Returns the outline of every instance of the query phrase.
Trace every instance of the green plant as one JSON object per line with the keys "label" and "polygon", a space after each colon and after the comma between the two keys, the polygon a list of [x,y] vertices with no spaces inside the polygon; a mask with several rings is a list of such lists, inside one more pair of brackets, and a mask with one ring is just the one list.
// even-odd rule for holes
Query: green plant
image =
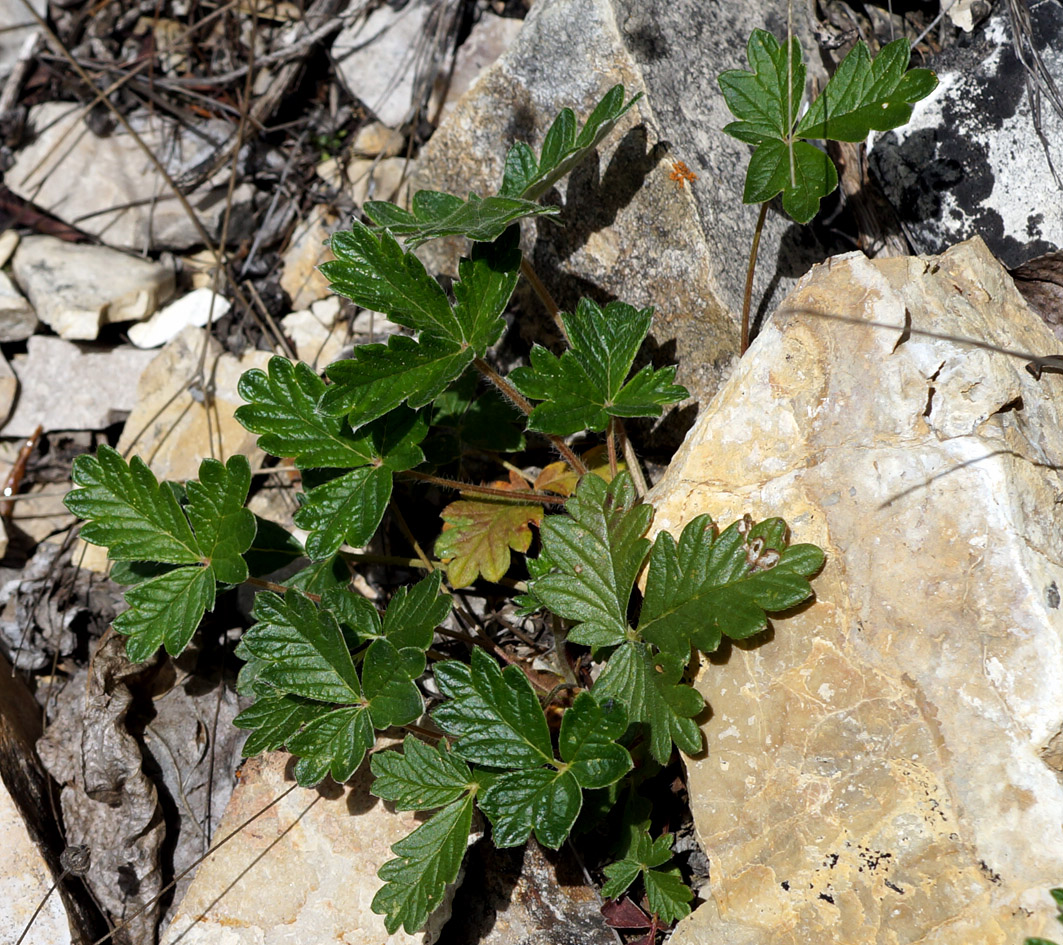
{"label": "green plant", "polygon": [[900,38],[884,46],[873,60],[865,42],[858,41],[838,66],[822,92],[801,116],[806,73],[799,41],[791,36],[783,48],[771,33],[754,29],[747,44],[747,58],[753,71],[731,70],[719,74],[718,81],[729,109],[737,119],[723,128],[726,133],[753,146],[745,180],[743,203],[761,203],[749,260],[743,305],[741,346],[743,353],[749,344],[749,312],[757,252],[769,201],[781,192],[783,209],[798,223],[808,223],[818,211],[820,201],[838,186],[837,171],[829,155],[808,142],[815,140],[862,142],[871,131],[885,131],[904,125],[911,117],[913,103],[927,96],[938,84],[932,70],[907,68],[910,55],[908,39]]}
{"label": "green plant", "polygon": [[[202,461],[198,481],[159,484],[146,465],[106,447],[76,460],[67,507],[82,519],[85,540],[107,547],[130,607],[114,622],[132,661],[184,649],[218,594],[245,581],[257,587],[252,624],[239,642],[239,693],[253,702],[236,720],[249,731],[245,755],[284,747],[297,757],[297,783],[345,782],[371,752],[373,792],[403,810],[436,811],[394,848],[373,905],[390,931],[420,929],[458,873],[477,806],[501,848],[536,839],[554,849],[567,839],[591,791],[598,811],[607,809],[646,772],[669,761],[675,746],[694,754],[704,747],[696,718],[706,706],[688,679],[695,655],[765,630],[768,615],[804,602],[824,556],[814,545],[789,545],[784,521],[742,519],[720,532],[707,515],[696,517],[677,538],[664,531],[648,539],[653,513],[619,459],[625,417],[655,417],[687,396],[670,367],[631,369],[651,325],[652,310],[585,300],[559,319],[569,346],[560,356],[536,345],[528,363],[503,377],[487,360],[505,330],[504,313],[522,270],[517,221],[557,212],[535,201],[596,146],[634,102],[617,86],[602,99],[581,130],[567,108],[552,124],[538,157],[523,143],[510,149],[500,193],[482,199],[421,191],[409,211],[377,201],[364,208],[374,227],[357,222],[330,240],[335,259],[321,267],[337,292],[411,330],[328,367],[328,385],[307,366],[278,357],[241,378],[239,419],[270,455],[293,459],[304,484],[294,522],[308,533],[304,544],[244,508],[253,476],[245,457]],[[597,676],[569,665],[545,680],[480,630],[451,592],[476,580],[506,581],[513,553],[529,550],[533,525],[539,527],[540,553],[525,560],[529,580],[510,580],[525,615],[543,611],[554,621],[556,645],[584,646]],[[394,484],[424,482],[465,494],[440,513],[446,523],[431,561],[408,535],[426,577],[398,589],[382,609],[352,589],[351,568],[381,557],[356,550],[371,543],[390,509],[404,530]],[[670,857],[670,838],[650,839],[647,819],[626,819],[629,841],[608,873],[607,895],[617,895],[641,877],[654,918],[650,932],[687,914],[692,896],[675,869],[660,869]],[[563,457],[530,482],[514,471],[509,480],[480,486],[446,476],[447,464],[464,443],[519,451],[532,434],[543,436]],[[474,241],[450,296],[410,250],[426,240],[452,234]],[[605,434],[604,453],[580,457],[563,437],[588,431]],[[469,660],[446,658],[432,649],[437,635],[469,645]],[[403,749],[373,751],[377,731],[405,726]],[[311,562],[279,586],[263,577],[304,554]],[[428,673],[442,697],[427,717],[421,684]],[[491,400],[470,379],[475,371],[502,396]],[[560,710],[556,732],[545,710]]]}
{"label": "green plant", "polygon": [[[1063,888],[1053,888],[1050,892],[1059,913],[1056,917],[1058,922],[1063,925]],[[1053,941],[1037,937],[1027,937],[1024,941],[1024,945],[1057,945]]]}

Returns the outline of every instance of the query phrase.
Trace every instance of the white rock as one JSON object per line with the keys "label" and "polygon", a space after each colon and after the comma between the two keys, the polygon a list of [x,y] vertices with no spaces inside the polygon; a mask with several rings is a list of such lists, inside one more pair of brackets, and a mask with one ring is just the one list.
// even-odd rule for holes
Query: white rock
{"label": "white rock", "polygon": [[423,42],[425,27],[433,5],[427,0],[410,0],[401,11],[382,5],[362,21],[356,21],[339,33],[331,47],[341,80],[350,92],[364,102],[385,125],[397,128],[409,118],[413,88],[416,51]]}
{"label": "white rock", "polygon": [[20,392],[14,412],[0,430],[3,436],[27,437],[40,423],[46,432],[57,430],[100,430],[124,418],[137,402],[137,384],[141,373],[151,361],[153,355],[125,345],[106,351],[78,345],[53,336],[35,335],[29,339],[27,353],[15,357],[12,365],[19,382]]}
{"label": "white rock", "polygon": [[6,266],[18,245],[19,241],[19,235],[17,231],[11,229],[0,232],[0,267]]}
{"label": "white rock", "polygon": [[[163,937],[163,945],[265,945],[284,941],[302,943],[342,942],[349,945],[427,945],[438,937],[440,924],[449,914],[449,904],[438,911],[424,933],[387,935],[383,919],[368,908],[380,884],[375,871],[392,856],[389,847],[421,823],[414,813],[394,812],[368,793],[371,777],[365,764],[344,787],[329,782],[318,790],[294,788],[286,771],[292,760],[288,754],[275,751],[249,760],[242,766],[240,780],[217,832],[214,853],[201,865],[184,901]],[[243,822],[276,801],[270,809],[222,847],[217,844]]]}
{"label": "white rock", "polygon": [[[21,47],[27,36],[40,28],[21,0],[0,0],[0,82],[5,78],[17,59]],[[47,16],[47,0],[30,0],[30,4],[42,18]]]}
{"label": "white rock", "polygon": [[281,320],[281,326],[285,334],[294,344],[298,358],[316,369],[327,365],[338,359],[344,346],[346,334],[345,326],[336,327],[321,320],[310,309],[292,313]]}
{"label": "white rock", "polygon": [[[83,106],[51,101],[31,108],[27,123],[38,133],[35,140],[17,153],[14,165],[5,173],[5,182],[15,194],[32,200],[40,207],[116,247],[137,251],[164,248],[179,250],[202,243],[202,238],[169,185],[129,134],[120,127],[107,137],[96,136],[83,121]],[[205,122],[191,130],[163,115],[137,112],[129,122],[176,180],[194,174],[230,141],[231,125],[220,121]],[[187,196],[211,239],[219,238],[231,161],[225,161],[221,169]],[[255,191],[249,184],[238,184],[233,195],[234,209],[228,236],[234,242],[250,233],[250,210]]]}
{"label": "white rock", "polygon": [[21,341],[33,334],[37,327],[38,320],[32,305],[17,289],[11,281],[4,273],[0,272],[0,342]]}
{"label": "white rock", "polygon": [[164,265],[136,258],[106,247],[72,243],[48,236],[30,236],[22,240],[14,256],[13,267],[16,279],[28,296],[38,318],[64,338],[71,340],[93,340],[102,324],[146,319],[173,294],[175,274]]}
{"label": "white rock", "polygon": [[457,50],[453,69],[446,87],[446,98],[443,103],[440,120],[450,112],[455,104],[475,82],[483,71],[494,62],[507,50],[523,26],[523,19],[501,17],[489,11],[484,11],[464,42]]}
{"label": "white rock", "polygon": [[154,348],[163,345],[188,326],[203,327],[210,321],[214,324],[230,310],[231,302],[207,288],[198,288],[163,308],[146,321],[132,326],[128,332],[129,340],[138,348]]}
{"label": "white rock", "polygon": [[858,252],[827,261],[803,278],[699,417],[655,492],[655,527],[677,535],[685,522],[706,511],[723,527],[748,512],[757,520],[779,514],[790,524],[793,542],[814,542],[826,551],[826,567],[813,583],[816,600],[774,620],[772,636],[728,647],[703,664],[696,685],[711,707],[702,725],[707,751],[687,760],[689,796],[698,837],[713,866],[705,901],[672,935],[673,945],[794,945],[798,943],[999,945],[1059,931],[1048,890],[1063,878],[1063,515],[1057,471],[1063,463],[1063,406],[1059,376],[1030,377],[1020,359],[952,340],[957,336],[1014,350],[1052,351],[1055,339],[981,240],[970,240],[936,257],[867,260]]}

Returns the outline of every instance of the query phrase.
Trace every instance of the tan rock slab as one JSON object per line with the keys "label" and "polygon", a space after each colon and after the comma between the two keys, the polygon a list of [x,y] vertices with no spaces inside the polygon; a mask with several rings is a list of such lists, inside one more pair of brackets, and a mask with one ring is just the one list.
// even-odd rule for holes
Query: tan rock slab
{"label": "tan rock slab", "polygon": [[[240,770],[240,780],[215,836],[214,851],[202,864],[163,941],[163,945],[276,945],[289,942],[310,943],[341,942],[345,945],[426,945],[438,936],[438,923],[450,910],[437,917],[435,931],[408,935],[401,930],[388,936],[382,918],[369,909],[380,883],[375,871],[392,856],[390,847],[422,822],[411,812],[394,813],[368,791],[372,779],[366,764],[342,787],[328,781],[315,790],[294,787],[291,756],[278,751],[247,760]],[[219,842],[280,797],[276,803],[224,845]]]}
{"label": "tan rock slab", "polygon": [[358,129],[352,142],[352,149],[355,154],[364,157],[393,157],[399,155],[402,151],[405,143],[404,136],[398,131],[379,121],[370,121]]}
{"label": "tan rock slab", "polygon": [[38,325],[38,320],[33,307],[4,273],[0,272],[0,341],[7,342],[24,340],[34,333]]}
{"label": "tan rock slab", "polygon": [[8,229],[0,232],[0,267],[6,266],[18,245],[19,241],[19,235],[17,231]]}
{"label": "tan rock slab", "polygon": [[21,241],[13,260],[14,274],[40,319],[62,337],[71,340],[94,340],[103,324],[144,320],[174,293],[174,273],[169,267],[147,260],[139,259],[106,247],[72,243],[48,236],[29,236]]}
{"label": "tan rock slab", "polygon": [[293,309],[300,310],[308,308],[312,303],[329,295],[329,281],[316,269],[321,263],[335,258],[324,242],[338,228],[339,217],[324,205],[312,208],[306,219],[296,228],[288,247],[282,257],[281,288],[288,293]]}
{"label": "tan rock slab", "polygon": [[13,412],[0,429],[2,436],[28,437],[40,424],[46,432],[58,430],[101,430],[125,418],[136,405],[138,380],[154,355],[125,344],[111,349],[75,343],[52,336],[34,335],[29,339],[26,354],[14,356],[12,366],[19,382],[19,395]]}
{"label": "tan rock slab", "polygon": [[18,390],[18,380],[6,358],[0,352],[0,428],[9,416],[14,405]]}
{"label": "tan rock slab", "polygon": [[[247,456],[253,469],[261,464],[264,454],[257,446],[257,437],[243,428],[234,418],[234,410],[243,403],[236,391],[238,380],[245,371],[255,368],[266,369],[270,352],[249,350],[239,359],[223,350],[218,342],[208,337],[204,329],[188,327],[157,353],[144,371],[137,387],[137,402],[127,421],[116,449],[124,455],[131,453],[143,457],[159,479],[184,480],[197,477],[201,460],[209,456],[223,461],[238,453]],[[189,383],[196,374],[205,340],[207,345],[205,376],[212,389],[208,395],[199,386],[189,389]]]}
{"label": "tan rock slab", "polygon": [[1063,767],[1057,747],[1063,740],[1063,507],[1063,404],[1058,377],[1033,380],[1019,359],[917,332],[924,331],[1034,352],[1055,350],[1054,336],[1026,306],[1006,271],[975,239],[936,257],[868,260],[857,253],[831,260],[805,276],[696,423],[656,491],[656,528],[672,530],[705,511],[724,526],[744,514],[785,517],[797,542],[817,542],[828,555],[812,604],[773,622],[774,632],[706,659],[696,683],[710,706],[704,756],[686,759],[697,834],[712,864],[706,902],[677,928],[673,944],[1001,945],[1059,932],[1048,891],[1063,877]]}

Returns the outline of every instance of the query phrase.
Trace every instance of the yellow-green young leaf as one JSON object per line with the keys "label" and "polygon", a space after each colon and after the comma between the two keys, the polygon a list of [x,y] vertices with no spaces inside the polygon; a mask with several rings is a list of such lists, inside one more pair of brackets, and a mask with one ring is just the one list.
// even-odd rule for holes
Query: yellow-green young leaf
{"label": "yellow-green young leaf", "polygon": [[[535,491],[547,491],[567,497],[574,493],[581,477],[567,462],[558,460],[545,466],[533,484]],[[612,478],[607,448],[603,443],[585,452],[580,457],[588,472],[596,475],[608,483]],[[627,470],[626,462],[620,461],[617,465],[618,473]]]}
{"label": "yellow-green young leaf", "polygon": [[[530,525],[539,525],[543,517],[543,506],[487,496],[480,498],[459,500],[448,505],[440,514],[445,524],[435,546],[435,553],[446,564],[448,580],[454,588],[469,586],[480,576],[492,581],[498,581],[509,571],[511,556],[510,551],[527,552],[532,537]],[[513,482],[500,481],[489,484],[495,488],[509,489]],[[527,488],[522,480],[518,487]]]}

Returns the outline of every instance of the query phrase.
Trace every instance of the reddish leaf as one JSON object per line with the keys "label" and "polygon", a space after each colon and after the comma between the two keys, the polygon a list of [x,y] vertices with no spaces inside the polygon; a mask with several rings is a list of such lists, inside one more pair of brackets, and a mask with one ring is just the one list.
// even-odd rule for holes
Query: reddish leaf
{"label": "reddish leaf", "polygon": [[605,918],[607,925],[614,928],[634,929],[651,928],[651,918],[628,897],[624,897],[617,900],[607,900],[602,906],[600,911]]}

